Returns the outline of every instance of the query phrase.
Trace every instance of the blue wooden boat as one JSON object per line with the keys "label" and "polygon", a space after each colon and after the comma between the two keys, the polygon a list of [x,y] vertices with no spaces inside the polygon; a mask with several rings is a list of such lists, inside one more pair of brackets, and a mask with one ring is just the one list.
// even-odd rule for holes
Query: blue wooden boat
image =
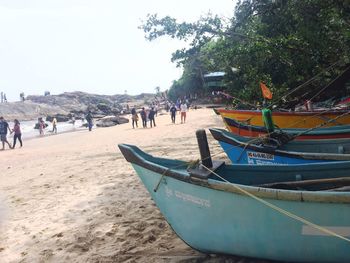
{"label": "blue wooden boat", "polygon": [[[281,166],[237,165],[213,164],[216,168],[215,172],[221,179],[212,173],[203,174],[200,168],[192,168],[190,173],[187,168],[189,163],[183,161],[153,157],[134,146],[122,144],[118,145],[126,160],[130,162],[165,218],[179,237],[191,247],[205,253],[221,253],[283,261],[306,262],[350,262],[350,206],[349,177],[341,178],[349,175],[350,162],[337,162]],[[309,221],[300,222],[282,211],[286,211]],[[318,230],[308,222],[316,224],[322,228]],[[277,212],[277,207],[284,210]],[[325,228],[333,232],[327,233]],[[268,207],[265,202],[272,205]]]}
{"label": "blue wooden boat", "polygon": [[209,130],[214,138],[217,140],[229,158],[233,163],[250,164],[278,164],[282,165],[306,163],[310,163],[336,161],[343,161],[350,160],[350,154],[344,154],[345,151],[349,153],[350,145],[350,139],[311,140],[292,141],[282,145],[278,145],[278,142],[270,138],[259,138],[251,139],[233,134],[222,129],[210,128]]}

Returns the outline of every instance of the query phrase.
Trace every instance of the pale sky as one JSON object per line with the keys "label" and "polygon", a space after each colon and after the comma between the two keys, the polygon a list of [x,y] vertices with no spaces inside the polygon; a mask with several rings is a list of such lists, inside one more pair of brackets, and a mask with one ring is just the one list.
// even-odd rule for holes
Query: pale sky
{"label": "pale sky", "polygon": [[155,92],[155,87],[159,86],[162,91],[168,89],[173,81],[181,76],[181,69],[176,68],[175,64],[170,61],[172,52],[179,48],[184,47],[184,43],[166,37],[150,42],[145,40],[143,31],[137,28],[145,20],[147,14],[158,13],[159,17],[169,15],[180,21],[195,21],[201,16],[209,12],[226,17],[232,17],[236,0],[128,0],[122,1],[108,0],[0,0],[0,91],[5,92],[9,101],[19,101],[19,93],[23,91],[26,95],[43,95],[46,90],[54,94],[75,91],[83,91],[91,93],[110,95],[127,93],[133,95],[145,92]]}

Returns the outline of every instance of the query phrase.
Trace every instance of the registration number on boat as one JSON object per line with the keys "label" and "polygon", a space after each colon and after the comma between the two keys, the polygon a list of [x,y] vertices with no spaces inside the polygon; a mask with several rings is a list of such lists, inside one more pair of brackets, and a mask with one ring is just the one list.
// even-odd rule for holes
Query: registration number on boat
{"label": "registration number on boat", "polygon": [[271,160],[274,160],[274,155],[266,153],[253,152],[249,152],[248,150],[247,154],[248,158],[253,159]]}

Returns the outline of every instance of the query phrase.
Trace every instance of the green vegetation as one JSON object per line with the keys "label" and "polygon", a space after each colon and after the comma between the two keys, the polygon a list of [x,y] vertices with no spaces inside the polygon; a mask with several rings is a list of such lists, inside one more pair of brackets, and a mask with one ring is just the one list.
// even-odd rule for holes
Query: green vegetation
{"label": "green vegetation", "polygon": [[[178,80],[174,81],[169,93],[170,98],[197,93],[199,95],[204,93],[203,74],[215,71],[226,71],[224,80],[229,93],[248,101],[262,101],[259,82],[264,81],[274,94],[274,99],[280,98],[294,88],[316,76],[307,88],[294,93],[285,99],[290,101],[294,99],[309,98],[313,96],[332,79],[339,74],[345,65],[349,63],[350,53],[350,0],[273,0],[242,0],[237,3],[233,18],[225,19],[210,14],[193,23],[184,22],[180,23],[168,16],[160,18],[155,14],[147,16],[147,21],[140,27],[145,33],[145,38],[151,41],[163,36],[167,36],[189,42],[189,47],[172,53],[172,61],[183,68],[183,76]],[[238,68],[239,72],[234,74],[230,68]],[[331,70],[324,71],[331,66]]]}

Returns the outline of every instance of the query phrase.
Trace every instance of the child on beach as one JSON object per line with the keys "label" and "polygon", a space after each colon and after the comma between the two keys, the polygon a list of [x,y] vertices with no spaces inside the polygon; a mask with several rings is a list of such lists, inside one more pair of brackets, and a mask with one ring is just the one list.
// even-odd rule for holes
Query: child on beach
{"label": "child on beach", "polygon": [[14,121],[14,126],[11,133],[14,132],[13,145],[12,147],[14,150],[16,143],[17,138],[20,143],[20,147],[22,147],[23,146],[21,137],[22,133],[21,135],[20,123],[16,118]]}
{"label": "child on beach", "polygon": [[11,134],[11,131],[9,127],[9,125],[1,115],[0,120],[0,139],[2,143],[2,149],[0,150],[4,150],[5,148],[5,144],[6,142],[10,149],[12,149],[11,145],[10,144],[7,140],[7,132],[8,130]]}

